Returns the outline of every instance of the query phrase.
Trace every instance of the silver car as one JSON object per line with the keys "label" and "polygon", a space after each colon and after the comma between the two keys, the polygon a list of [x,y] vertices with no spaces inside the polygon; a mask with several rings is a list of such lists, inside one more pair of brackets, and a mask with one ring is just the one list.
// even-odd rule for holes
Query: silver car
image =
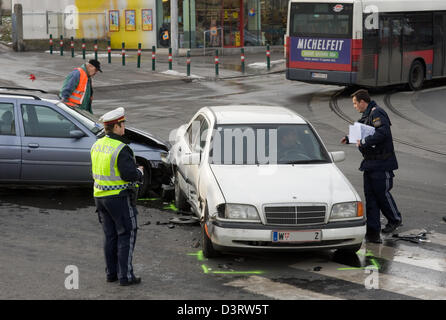
{"label": "silver car", "polygon": [[[72,108],[57,100],[42,98],[42,94],[22,90],[0,88],[0,184],[14,184],[87,185],[92,184],[90,149],[96,140],[105,134],[102,124],[98,123],[94,116],[85,111]],[[145,181],[140,187],[139,196],[147,194],[150,190],[161,191],[161,187],[165,180],[169,184],[169,174],[161,159],[161,154],[168,152],[169,144],[155,137],[148,133],[137,129],[126,127],[125,136],[131,141],[130,146],[134,151],[137,163],[145,168]]]}

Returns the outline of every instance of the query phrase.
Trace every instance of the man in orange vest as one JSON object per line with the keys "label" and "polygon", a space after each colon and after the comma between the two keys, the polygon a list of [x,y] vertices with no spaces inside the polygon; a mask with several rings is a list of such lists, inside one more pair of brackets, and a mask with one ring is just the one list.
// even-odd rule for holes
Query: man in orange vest
{"label": "man in orange vest", "polygon": [[98,71],[102,72],[99,61],[94,59],[93,59],[74,70],[67,76],[60,91],[60,95],[64,103],[72,107],[77,107],[93,114],[91,105],[93,98],[92,78]]}

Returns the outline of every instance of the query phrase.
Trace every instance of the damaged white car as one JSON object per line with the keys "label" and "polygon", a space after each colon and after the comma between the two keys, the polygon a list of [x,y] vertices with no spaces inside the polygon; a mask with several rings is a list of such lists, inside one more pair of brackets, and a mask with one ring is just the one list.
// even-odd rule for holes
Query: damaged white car
{"label": "damaged white car", "polygon": [[339,249],[355,252],[360,248],[367,229],[361,200],[354,188],[334,163],[345,159],[344,152],[328,152],[317,133],[309,122],[291,110],[281,107],[240,105],[208,107],[200,109],[188,124],[181,126],[176,132],[169,158],[174,168],[175,202],[180,210],[192,210],[201,220],[203,253],[205,257],[214,257],[221,251],[230,251],[244,249],[268,250]]}

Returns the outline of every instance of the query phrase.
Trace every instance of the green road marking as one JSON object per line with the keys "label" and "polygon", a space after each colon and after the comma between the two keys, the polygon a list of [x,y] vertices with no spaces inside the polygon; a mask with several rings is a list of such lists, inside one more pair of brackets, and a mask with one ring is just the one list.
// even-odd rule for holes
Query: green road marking
{"label": "green road marking", "polygon": [[365,267],[358,267],[342,268],[338,268],[336,269],[340,271],[351,270],[358,270],[373,269],[380,270],[381,266],[380,265],[375,258],[371,250],[367,250],[367,252],[365,253],[363,253],[358,250],[356,253],[356,254],[367,257],[373,257],[370,260],[373,265],[373,267],[369,266]]}
{"label": "green road marking", "polygon": [[202,264],[201,266],[205,274],[209,273],[209,270],[206,265]]}
{"label": "green road marking", "polygon": [[140,198],[137,200],[146,201],[153,201],[162,200],[159,198]]}
{"label": "green road marking", "polygon": [[262,271],[214,271],[211,273],[216,274],[264,274],[264,272]]}
{"label": "green road marking", "polygon": [[[200,266],[205,274],[211,273],[216,274],[263,274],[266,272],[262,271],[211,271],[212,269],[207,267],[204,263]],[[202,250],[195,252],[186,254],[189,256],[196,256],[198,261],[204,261],[205,259]]]}
{"label": "green road marking", "polygon": [[169,205],[162,208],[165,210],[179,211],[178,210],[178,208],[176,207],[174,203],[172,203]]}
{"label": "green road marking", "polygon": [[204,259],[203,253],[201,249],[200,251],[199,251],[195,253],[189,253],[186,255],[193,256],[197,256],[197,260],[199,261],[203,261]]}

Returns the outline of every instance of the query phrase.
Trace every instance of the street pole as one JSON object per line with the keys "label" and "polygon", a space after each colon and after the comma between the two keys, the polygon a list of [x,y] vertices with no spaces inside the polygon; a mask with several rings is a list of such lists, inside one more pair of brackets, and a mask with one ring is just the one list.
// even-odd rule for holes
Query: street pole
{"label": "street pole", "polygon": [[171,32],[170,37],[172,52],[174,57],[178,57],[178,0],[171,0]]}

